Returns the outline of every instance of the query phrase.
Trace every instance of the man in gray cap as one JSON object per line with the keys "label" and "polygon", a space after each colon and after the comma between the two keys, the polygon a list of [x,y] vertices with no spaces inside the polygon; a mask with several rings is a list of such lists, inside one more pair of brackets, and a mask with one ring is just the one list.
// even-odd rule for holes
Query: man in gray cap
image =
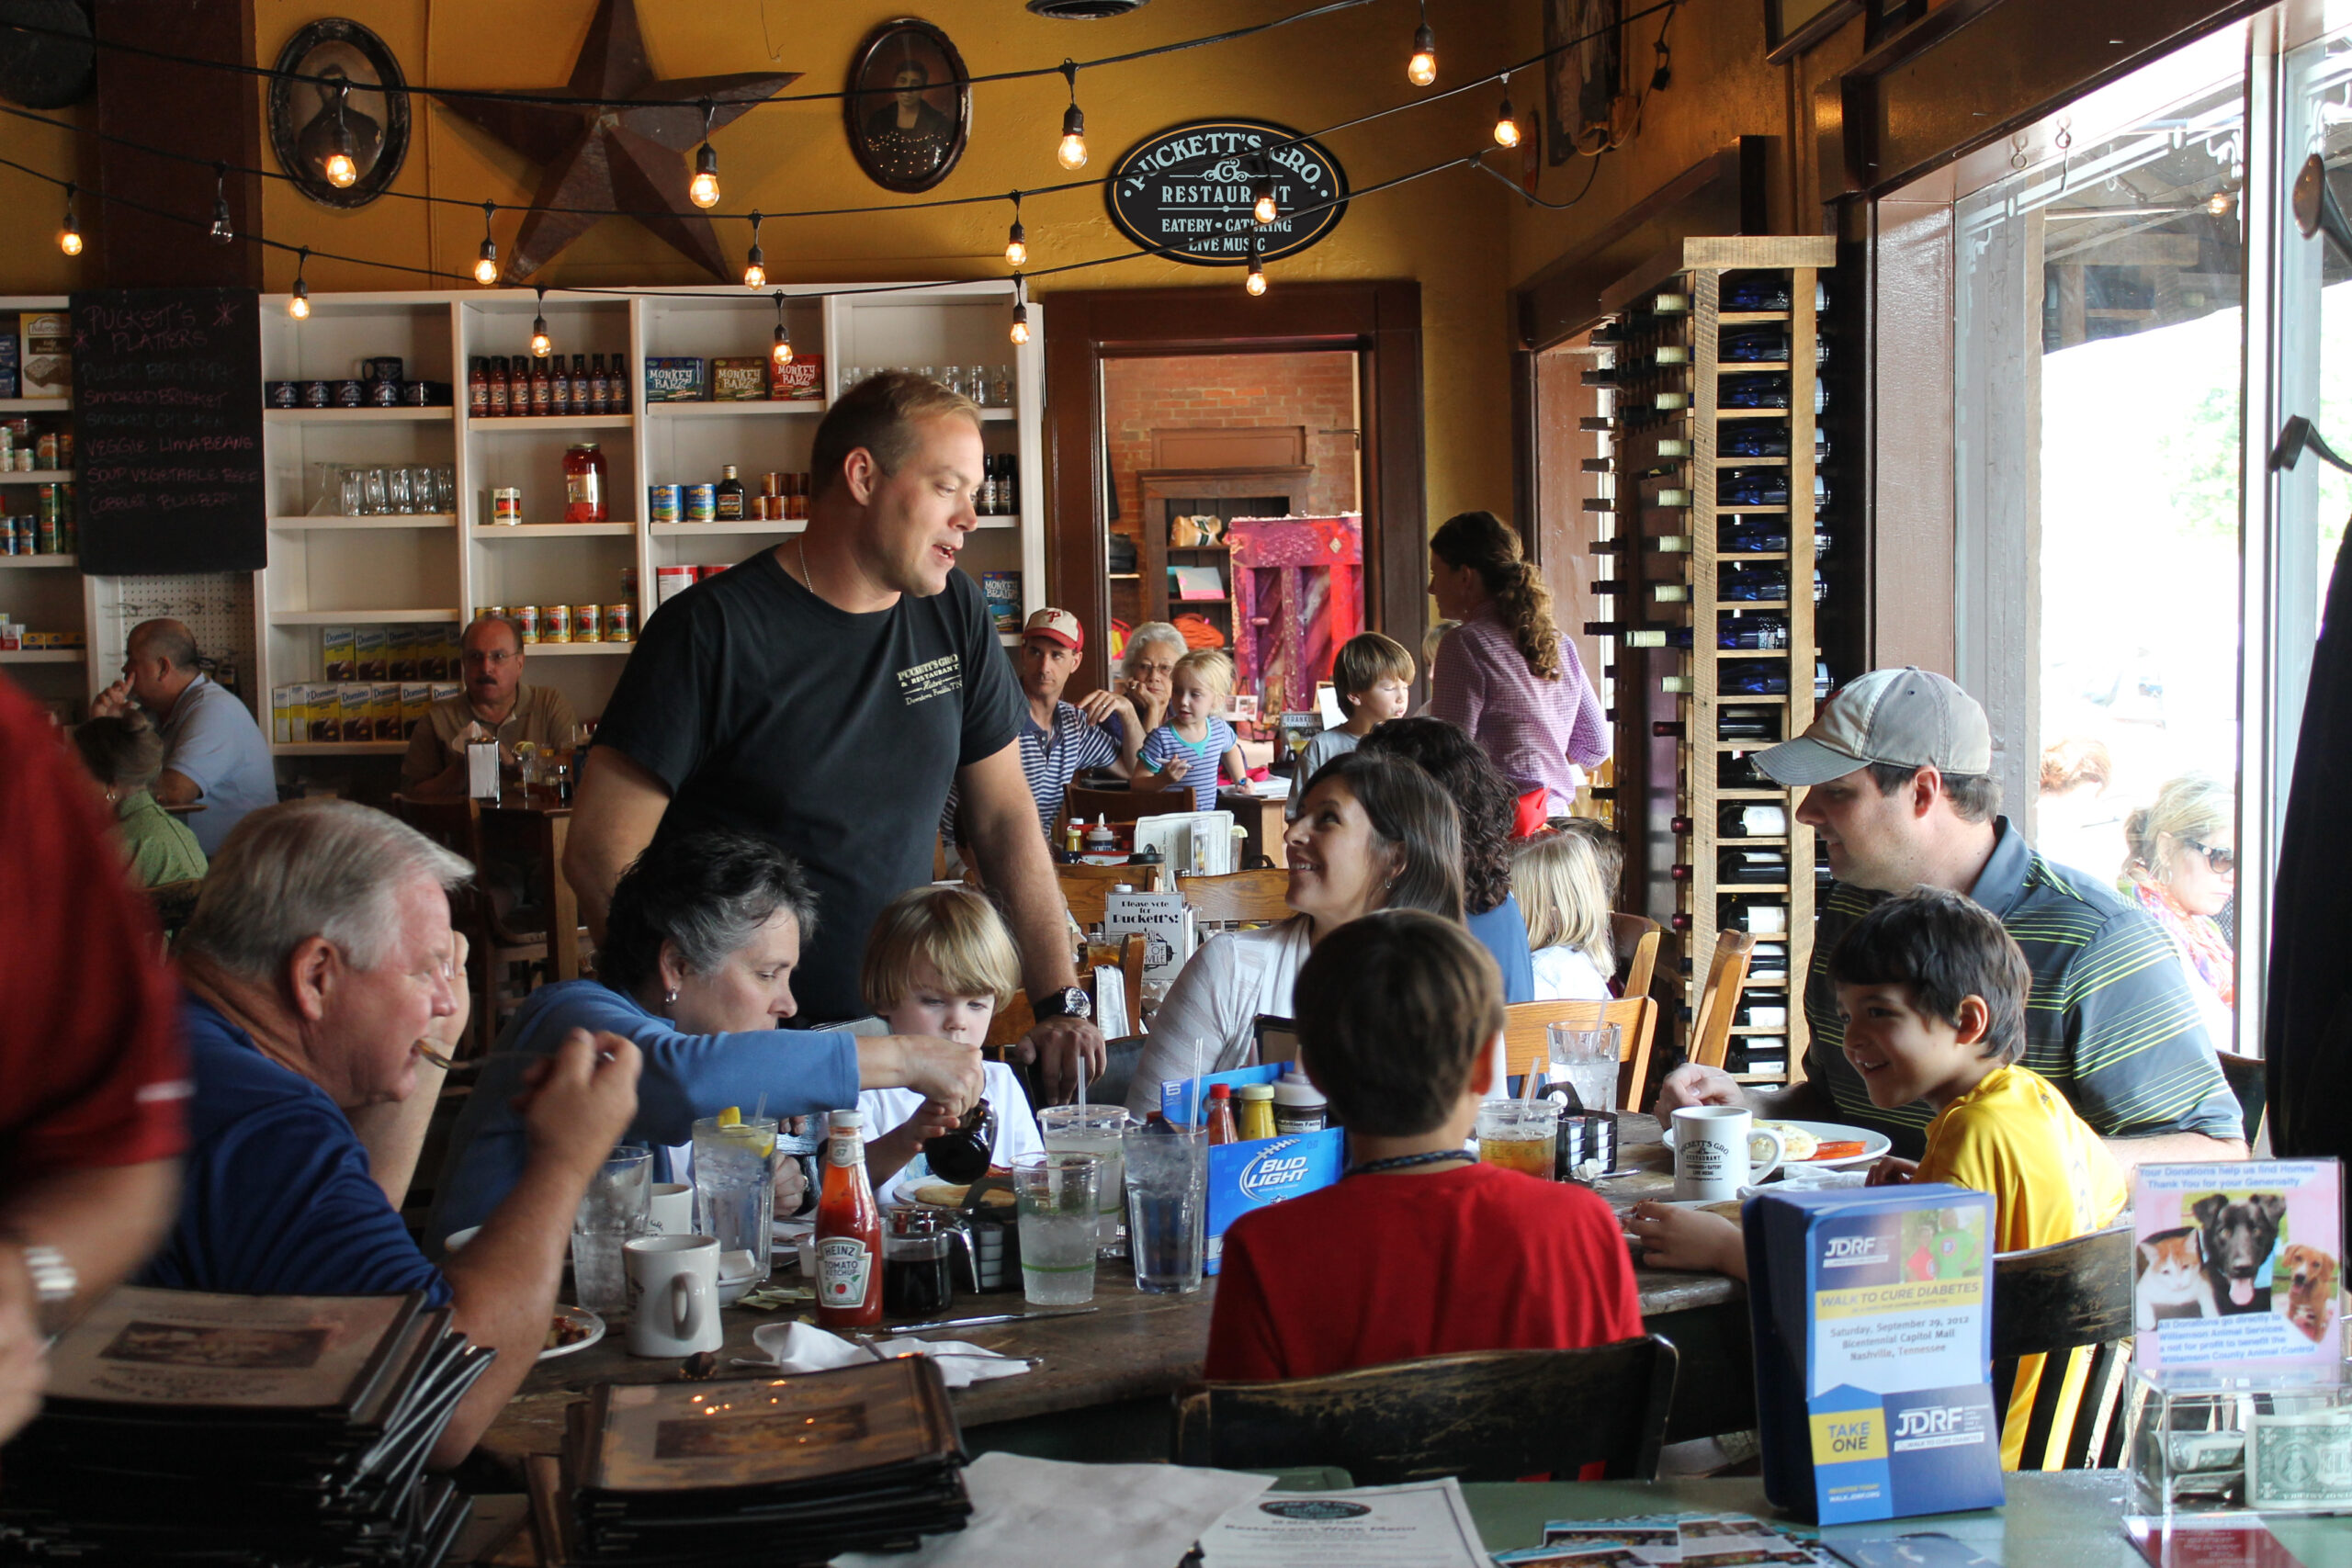
{"label": "man in gray cap", "polygon": [[1881,898],[1922,884],[1962,891],[1996,914],[2022,949],[2032,975],[2024,1065],[2056,1086],[2121,1164],[2245,1158],[2242,1119],[2163,931],[2113,890],[2038,855],[1999,809],[1985,712],[1945,676],[1907,667],[1870,671],[1834,694],[1802,737],[1756,754],[1756,767],[1780,784],[1806,789],[1795,816],[1818,833],[1837,881],[1819,906],[1804,1003],[1809,1035],[1805,1082],[1781,1093],[1750,1096],[1724,1071],[1690,1064],[1676,1069],[1663,1083],[1657,1114],[1686,1105],[1751,1103],[1760,1116],[1830,1120],[1886,1133],[1897,1156],[1917,1159],[1933,1110],[1924,1102],[1878,1111],[1842,1048],[1845,1030],[1826,964],[1843,935]]}

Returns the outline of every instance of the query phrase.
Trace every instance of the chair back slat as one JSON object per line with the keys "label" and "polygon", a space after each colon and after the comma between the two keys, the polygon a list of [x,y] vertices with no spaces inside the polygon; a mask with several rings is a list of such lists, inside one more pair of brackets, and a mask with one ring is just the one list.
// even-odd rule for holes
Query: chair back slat
{"label": "chair back slat", "polygon": [[[2120,1225],[2041,1248],[1997,1255],[1994,1260],[1992,1343],[1994,1392],[2006,1423],[2021,1357],[2042,1356],[2034,1401],[2028,1414],[2023,1452],[2028,1468],[2039,1468],[2055,1432],[2061,1468],[2086,1468],[2094,1454],[2120,1453],[2124,1413],[2119,1406],[2125,1383],[2119,1359],[2132,1332],[2132,1234]],[[2061,1406],[2069,1367],[2077,1352],[2089,1352],[2080,1399],[2071,1416]]]}
{"label": "chair back slat", "polygon": [[1360,1485],[1393,1484],[1452,1475],[1466,1482],[1510,1481],[1542,1472],[1570,1479],[1587,1463],[1600,1462],[1611,1479],[1654,1479],[1674,1387],[1679,1357],[1671,1342],[1654,1335],[1592,1348],[1555,1350],[1496,1350],[1427,1357],[1305,1380],[1200,1385],[1175,1397],[1173,1450],[1176,1463],[1223,1468],[1340,1467]]}
{"label": "chair back slat", "polygon": [[1621,995],[1630,997],[1648,994],[1662,938],[1662,930],[1657,921],[1640,914],[1611,912],[1611,919],[1613,951],[1616,956]]}
{"label": "chair back slat", "polygon": [[1175,886],[1200,921],[1216,923],[1271,923],[1286,919],[1294,912],[1288,905],[1289,873],[1284,867],[1214,875],[1179,875]]}
{"label": "chair back slat", "polygon": [[1064,818],[1078,817],[1090,823],[1102,819],[1111,822],[1133,822],[1143,817],[1191,809],[1192,796],[1189,791],[1168,792],[1088,788],[1073,783],[1065,793]]}
{"label": "chair back slat", "polygon": [[1616,1110],[1636,1111],[1646,1077],[1657,1016],[1657,1003],[1645,994],[1604,1001],[1546,1001],[1518,1004],[1506,1007],[1506,1055],[1508,1074],[1520,1077],[1549,1059],[1549,1029],[1555,1022],[1591,1028],[1615,1023],[1620,1029],[1620,1074]]}
{"label": "chair back slat", "polygon": [[1688,1052],[1689,1059],[1702,1066],[1720,1068],[1726,1059],[1730,1035],[1754,945],[1754,937],[1744,931],[1722,931],[1693,1020]]}

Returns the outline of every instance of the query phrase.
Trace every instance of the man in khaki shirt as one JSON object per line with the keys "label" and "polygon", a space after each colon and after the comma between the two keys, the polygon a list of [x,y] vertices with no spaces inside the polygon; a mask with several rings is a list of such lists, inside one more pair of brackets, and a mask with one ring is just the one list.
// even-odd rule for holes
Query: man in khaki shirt
{"label": "man in khaki shirt", "polygon": [[510,617],[480,616],[467,627],[462,639],[463,693],[435,704],[414,729],[401,768],[401,791],[407,797],[422,800],[458,799],[468,792],[463,737],[475,727],[497,739],[503,768],[516,766],[516,746],[527,742],[546,752],[570,747],[577,717],[569,701],[555,689],[522,683],[526,650],[516,624]]}

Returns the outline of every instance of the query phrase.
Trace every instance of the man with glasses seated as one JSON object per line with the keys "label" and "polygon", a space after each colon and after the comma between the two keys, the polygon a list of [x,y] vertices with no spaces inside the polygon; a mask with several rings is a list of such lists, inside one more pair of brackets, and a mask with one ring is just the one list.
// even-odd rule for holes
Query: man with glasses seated
{"label": "man with glasses seated", "polygon": [[1961,891],[1997,916],[2023,951],[2033,980],[2025,1017],[2024,1066],[2059,1089],[2120,1165],[2244,1159],[2243,1119],[2165,931],[2101,880],[2043,859],[1999,809],[1988,721],[1982,706],[1947,678],[1909,667],[1870,671],[1834,694],[1802,737],[1755,754],[1755,767],[1779,784],[1806,790],[1794,816],[1818,833],[1837,882],[1820,900],[1804,1003],[1810,1035],[1804,1082],[1788,1090],[1752,1096],[1724,1070],[1686,1063],[1664,1080],[1657,1114],[1691,1104],[1751,1104],[1759,1117],[1829,1120],[1885,1132],[1898,1159],[1917,1160],[1934,1109],[1922,1100],[1881,1111],[1842,1046],[1846,1031],[1827,967],[1838,942],[1879,900],[1920,885]]}
{"label": "man with glasses seated", "polygon": [[435,703],[413,730],[401,767],[401,794],[417,800],[458,800],[468,794],[465,746],[471,732],[492,736],[500,746],[502,768],[516,766],[518,744],[528,743],[546,752],[570,747],[577,721],[573,707],[558,690],[522,682],[526,651],[517,622],[504,615],[482,615],[469,625],[462,637],[463,690],[458,695]]}

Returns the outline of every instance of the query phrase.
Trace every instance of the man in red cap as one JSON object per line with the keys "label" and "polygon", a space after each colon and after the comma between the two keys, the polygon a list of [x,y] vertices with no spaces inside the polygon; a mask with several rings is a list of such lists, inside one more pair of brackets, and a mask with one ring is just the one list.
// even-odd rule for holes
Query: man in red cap
{"label": "man in red cap", "polygon": [[[1082,623],[1067,610],[1048,606],[1034,613],[1025,623],[1016,660],[1028,714],[1020,737],[1021,761],[1037,807],[1041,826],[1049,842],[1053,840],[1070,781],[1080,772],[1104,767],[1125,777],[1131,772],[1145,730],[1129,699],[1114,692],[1098,689],[1076,704],[1060,700],[1060,694],[1079,663],[1085,641]],[[955,827],[958,795],[951,790],[942,819],[942,838],[952,843],[961,842]],[[1113,713],[1122,716],[1121,741],[1100,726]]]}

